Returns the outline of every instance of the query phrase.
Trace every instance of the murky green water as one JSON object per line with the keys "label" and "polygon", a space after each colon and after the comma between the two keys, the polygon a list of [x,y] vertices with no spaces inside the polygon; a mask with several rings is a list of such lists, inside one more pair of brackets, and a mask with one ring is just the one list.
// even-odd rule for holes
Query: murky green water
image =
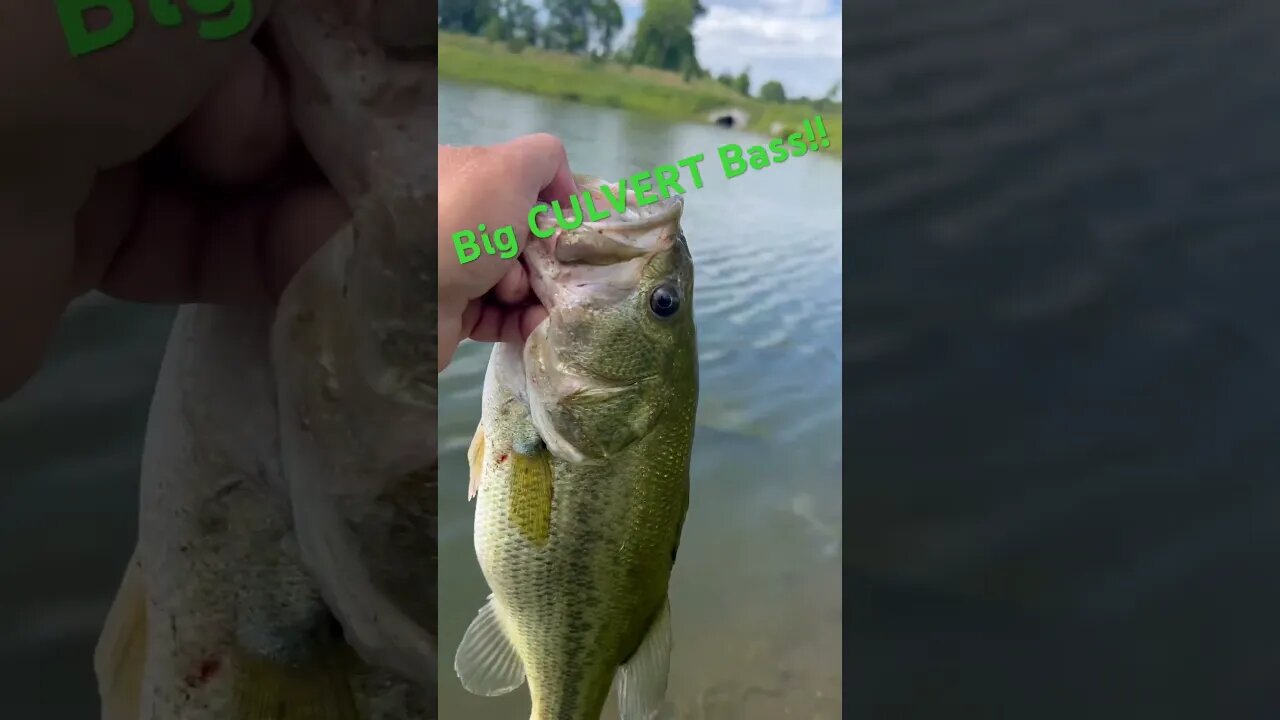
{"label": "murky green water", "polygon": [[[837,719],[840,715],[840,481],[841,459],[840,164],[836,158],[811,155],[727,181],[720,172],[714,149],[727,142],[754,143],[759,138],[711,127],[666,124],[640,116],[482,88],[441,85],[440,142],[483,145],[542,130],[563,138],[574,170],[615,179],[702,151],[704,188],[687,190],[684,226],[698,271],[696,304],[702,385],[692,476],[692,502],[672,583],[675,647],[669,696],[685,719],[722,720]],[[490,346],[467,343],[441,379],[441,539],[440,548],[441,716],[499,720],[528,717],[527,689],[502,698],[472,697],[462,689],[452,671],[453,651],[488,593],[474,555],[465,452],[479,419],[481,384]],[[617,717],[611,703],[606,718]]]}

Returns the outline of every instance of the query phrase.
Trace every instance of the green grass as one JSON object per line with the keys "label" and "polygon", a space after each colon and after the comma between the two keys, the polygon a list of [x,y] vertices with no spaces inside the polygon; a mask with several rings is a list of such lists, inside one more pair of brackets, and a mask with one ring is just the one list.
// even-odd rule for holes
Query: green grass
{"label": "green grass", "polygon": [[765,135],[776,120],[796,131],[805,119],[821,113],[832,144],[829,151],[839,153],[842,147],[841,112],[831,111],[820,112],[812,106],[792,103],[774,104],[743,96],[711,79],[699,79],[685,82],[679,74],[635,66],[629,69],[618,63],[593,61],[580,56],[548,51],[531,47],[517,53],[510,51],[505,44],[471,36],[441,32],[439,54],[440,78],[448,81],[494,86],[588,104],[641,112],[669,120],[704,122],[709,111],[730,106],[740,108],[751,116],[745,129]]}

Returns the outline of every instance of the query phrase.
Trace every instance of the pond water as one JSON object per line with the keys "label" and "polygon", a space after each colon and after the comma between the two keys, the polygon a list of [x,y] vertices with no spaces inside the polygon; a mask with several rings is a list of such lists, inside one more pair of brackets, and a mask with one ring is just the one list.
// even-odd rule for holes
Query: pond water
{"label": "pond water", "polygon": [[[702,152],[703,189],[686,184],[684,227],[695,262],[701,393],[693,459],[691,504],[671,589],[675,644],[669,695],[681,718],[704,720],[836,719],[840,717],[841,541],[841,206],[839,157],[812,154],[726,180],[714,152],[723,143],[755,144],[762,138],[708,126],[666,123],[631,114],[485,88],[440,85],[440,141],[449,144],[489,144],[533,132],[552,132],[564,140],[573,171],[615,179]],[[479,419],[482,380],[490,346],[467,342],[440,380],[440,550],[441,716],[499,720],[528,716],[527,688],[500,698],[476,698],[463,690],[452,670],[453,652],[488,593],[471,545],[474,507],[466,502],[466,450]],[[604,717],[617,717],[611,701]]]}

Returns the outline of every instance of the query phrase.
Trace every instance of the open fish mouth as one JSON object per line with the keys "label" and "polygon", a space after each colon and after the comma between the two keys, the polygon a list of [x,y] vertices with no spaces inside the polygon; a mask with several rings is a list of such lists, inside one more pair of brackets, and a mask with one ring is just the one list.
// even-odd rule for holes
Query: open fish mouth
{"label": "open fish mouth", "polygon": [[611,213],[600,221],[584,219],[578,224],[570,208],[562,208],[566,223],[575,227],[567,230],[559,226],[551,209],[538,215],[538,227],[555,230],[554,234],[544,239],[532,237],[521,257],[527,269],[533,294],[548,310],[598,292],[612,297],[632,288],[644,263],[655,254],[670,249],[676,241],[684,204],[683,196],[674,194],[640,206],[634,191],[628,189],[621,212],[617,212],[602,188],[608,188],[615,202],[619,200],[618,185],[582,175],[575,176],[581,195],[588,196],[593,208]]}
{"label": "open fish mouth", "polygon": [[628,189],[626,193],[625,205],[619,213],[604,193],[606,187],[617,199],[619,185],[589,176],[577,175],[575,179],[581,191],[591,196],[593,207],[612,211],[608,217],[599,221],[585,221],[582,225],[603,232],[625,229],[635,231],[669,223],[678,218],[683,208],[683,196],[674,194],[640,206],[635,190]]}

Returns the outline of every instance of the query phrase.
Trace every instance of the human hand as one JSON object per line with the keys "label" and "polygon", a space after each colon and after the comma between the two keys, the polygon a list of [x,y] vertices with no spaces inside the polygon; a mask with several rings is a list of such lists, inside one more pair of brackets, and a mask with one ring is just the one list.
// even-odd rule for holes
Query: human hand
{"label": "human hand", "polygon": [[451,235],[462,230],[475,230],[482,222],[488,232],[509,225],[514,228],[518,249],[522,252],[529,239],[528,213],[539,201],[567,203],[577,189],[561,142],[549,134],[534,134],[489,147],[461,147],[439,146],[438,169],[440,196],[438,215],[439,249],[439,370],[448,366],[460,342],[467,337],[482,342],[523,342],[547,314],[531,293],[527,272],[516,256],[508,259],[482,252],[477,259],[461,265]]}
{"label": "human hand", "polygon": [[35,371],[68,301],[94,288],[121,299],[148,302],[271,303],[303,262],[346,220],[348,209],[295,145],[281,76],[270,58],[250,43],[271,3],[255,2],[255,19],[243,34],[215,42],[197,37],[198,22],[190,15],[181,27],[165,28],[141,18],[121,43],[78,58],[71,55],[51,3],[16,3],[0,13],[0,185],[0,329],[7,352],[0,356],[0,398],[10,394]]}

